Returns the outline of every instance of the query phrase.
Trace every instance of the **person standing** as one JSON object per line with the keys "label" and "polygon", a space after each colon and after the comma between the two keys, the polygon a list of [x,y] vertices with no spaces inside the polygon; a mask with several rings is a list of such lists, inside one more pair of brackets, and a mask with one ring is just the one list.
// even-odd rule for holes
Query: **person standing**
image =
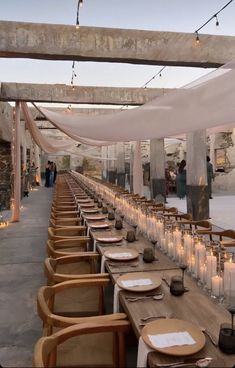
{"label": "person standing", "polygon": [[54,163],[54,176],[53,183],[55,184],[56,183],[57,171],[56,163]]}
{"label": "person standing", "polygon": [[178,172],[176,180],[177,184],[177,196],[181,199],[183,199],[185,197],[186,193],[186,168],[185,170],[186,165],[186,161],[184,160],[182,160],[179,165]]}
{"label": "person standing", "polygon": [[208,189],[209,199],[213,199],[212,194],[212,180],[214,180],[214,172],[212,163],[210,162],[210,158],[211,157],[207,156],[207,175]]}
{"label": "person standing", "polygon": [[50,161],[48,161],[46,166],[45,173],[45,187],[50,187]]}

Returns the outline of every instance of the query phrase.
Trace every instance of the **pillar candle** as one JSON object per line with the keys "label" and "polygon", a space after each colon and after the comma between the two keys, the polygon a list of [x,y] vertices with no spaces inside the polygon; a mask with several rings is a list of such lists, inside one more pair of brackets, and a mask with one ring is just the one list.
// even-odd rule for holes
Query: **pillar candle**
{"label": "pillar candle", "polygon": [[184,241],[184,252],[185,260],[187,261],[191,258],[192,254],[192,238],[191,234],[185,234],[183,239]]}
{"label": "pillar candle", "polygon": [[216,297],[220,297],[218,296],[222,295],[222,288],[223,280],[221,276],[217,275],[212,277],[211,282],[212,286],[211,287],[212,291],[212,295]]}
{"label": "pillar candle", "polygon": [[235,270],[235,263],[232,262],[232,259],[231,259],[228,261],[224,262],[224,293],[226,293],[227,294],[229,289],[230,283],[229,274],[230,270]]}
{"label": "pillar candle", "polygon": [[198,277],[199,277],[199,272],[200,268],[204,263],[205,261],[206,249],[204,245],[204,244],[200,243],[200,242],[195,244],[195,276]]}
{"label": "pillar candle", "polygon": [[208,288],[211,289],[211,285],[212,277],[216,275],[217,271],[217,261],[216,256],[212,256],[214,255],[212,254],[206,256],[206,283]]}
{"label": "pillar candle", "polygon": [[199,275],[200,281],[204,284],[206,280],[206,264],[202,264],[204,265],[201,265],[199,271]]}

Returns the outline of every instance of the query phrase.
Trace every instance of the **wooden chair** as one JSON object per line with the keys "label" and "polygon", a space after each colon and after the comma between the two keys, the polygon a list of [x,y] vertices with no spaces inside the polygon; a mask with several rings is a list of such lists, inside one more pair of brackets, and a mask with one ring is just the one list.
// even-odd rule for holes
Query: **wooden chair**
{"label": "wooden chair", "polygon": [[173,214],[171,213],[176,214],[178,213],[178,209],[175,207],[173,207],[167,208],[166,207],[162,210],[163,214],[169,213]]}
{"label": "wooden chair", "polygon": [[87,229],[85,226],[68,226],[59,228],[48,227],[48,239],[51,240],[60,240],[67,239],[72,237],[85,236]]}
{"label": "wooden chair", "polygon": [[[46,258],[44,262],[44,266],[45,274],[48,280],[47,285],[53,285],[60,282],[66,281],[83,277],[86,275],[92,276],[98,272],[98,262],[100,259],[100,255],[95,252],[81,252],[80,254],[70,255],[57,258]],[[99,273],[96,277],[98,277],[101,275],[105,276]]]}
{"label": "wooden chair", "polygon": [[58,205],[60,204],[56,205],[56,207],[54,204],[51,208],[52,211],[75,211],[77,210],[77,206],[76,204],[66,205]]}
{"label": "wooden chair", "polygon": [[60,218],[57,219],[53,216],[55,215],[52,215],[49,221],[49,226],[52,227],[56,228],[59,227],[76,226],[80,226],[82,224],[83,220],[81,217],[73,218],[64,218],[66,219]]}
{"label": "wooden chair", "polygon": [[[203,230],[197,230],[197,233],[201,235],[208,235],[211,241],[212,240],[218,240],[220,241],[225,240],[226,237],[226,241],[232,241],[232,239],[235,239],[235,232],[234,230],[228,229],[229,230],[215,231],[209,230],[211,231]],[[231,239],[228,239],[229,238]]]}
{"label": "wooden chair", "polygon": [[188,225],[191,231],[192,230],[197,230],[197,233],[200,229],[198,228],[203,228],[203,229],[208,231],[212,230],[212,225],[209,221],[205,220],[196,221],[192,220],[187,220],[183,219],[180,221],[178,221],[178,224],[186,226]]}
{"label": "wooden chair", "polygon": [[80,211],[58,211],[52,210],[51,213],[51,217],[56,218],[54,219],[61,218],[59,219],[66,218],[75,218],[80,217]]}
{"label": "wooden chair", "polygon": [[64,256],[71,255],[75,253],[78,253],[85,252],[89,249],[90,237],[86,236],[83,236],[79,237],[74,237],[71,239],[52,240],[48,240],[47,243],[47,252],[48,256],[54,258],[58,258]]}
{"label": "wooden chair", "polygon": [[126,366],[125,355],[125,335],[130,329],[130,323],[126,320],[116,320],[118,321],[97,322],[91,322],[79,324],[63,329],[48,337],[43,337],[39,339],[34,348],[33,366],[38,368],[49,367],[90,367],[111,367],[122,368]]}
{"label": "wooden chair", "polygon": [[162,215],[166,218],[173,218],[177,221],[178,220],[187,220],[192,221],[192,216],[191,214],[187,214],[171,213],[165,213]]}
{"label": "wooden chair", "polygon": [[110,282],[110,276],[106,275],[98,278],[84,278],[73,280],[65,281],[52,286],[43,286],[39,288],[37,295],[37,308],[39,317],[43,320],[44,332],[48,335],[56,331],[54,328],[62,328],[79,322],[77,318],[101,315],[105,315],[104,300],[104,290]]}

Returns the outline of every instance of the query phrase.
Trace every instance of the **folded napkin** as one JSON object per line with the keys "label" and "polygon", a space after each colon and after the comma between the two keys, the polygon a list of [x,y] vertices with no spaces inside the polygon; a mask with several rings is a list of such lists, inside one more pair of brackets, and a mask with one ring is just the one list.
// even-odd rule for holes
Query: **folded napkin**
{"label": "folded napkin", "polygon": [[176,332],[159,334],[151,335],[148,336],[153,346],[157,348],[162,348],[176,346],[188,345],[192,345],[196,343],[196,342],[192,337],[187,331],[182,331],[184,332]]}
{"label": "folded napkin", "polygon": [[145,286],[152,285],[153,283],[151,279],[146,278],[146,279],[127,280],[122,281],[122,285],[125,287],[130,287],[141,286]]}
{"label": "folded napkin", "polygon": [[121,289],[117,284],[115,284],[114,289],[113,307],[113,313],[118,313],[119,311],[119,293]]}
{"label": "folded napkin", "polygon": [[154,351],[154,350],[147,346],[141,336],[140,335],[138,346],[137,363],[137,368],[143,368],[147,367],[147,357],[149,352]]}
{"label": "folded napkin", "polygon": [[111,254],[110,252],[110,256],[115,257],[113,258],[124,259],[122,258],[126,259],[124,258],[128,259],[128,258],[132,257],[132,253],[127,252],[124,252],[120,253],[113,253]]}

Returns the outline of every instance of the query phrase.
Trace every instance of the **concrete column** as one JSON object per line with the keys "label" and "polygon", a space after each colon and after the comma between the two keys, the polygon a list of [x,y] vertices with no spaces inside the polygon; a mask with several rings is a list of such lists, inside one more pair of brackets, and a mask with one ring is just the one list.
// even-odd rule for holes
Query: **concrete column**
{"label": "concrete column", "polygon": [[108,159],[109,157],[108,164],[108,181],[111,183],[115,184],[116,182],[116,178],[117,174],[116,169],[116,165],[115,160],[111,159],[113,158],[116,158],[116,149],[115,145],[110,145],[112,146],[108,146]]}
{"label": "concrete column", "polygon": [[102,164],[101,175],[101,179],[107,181],[107,177],[108,163],[107,157],[108,153],[108,147],[106,146],[102,146],[101,149],[101,153],[102,161],[101,166]]}
{"label": "concrete column", "polygon": [[210,161],[213,166],[214,172],[216,168],[215,161],[215,147],[216,135],[215,133],[210,135]]}
{"label": "concrete column", "polygon": [[15,111],[14,120],[15,126],[13,130],[13,148],[14,166],[13,170],[14,174],[14,198],[13,203],[12,222],[18,222],[20,219],[20,212],[21,190],[21,161],[20,140],[20,103],[17,101],[15,104]]}
{"label": "concrete column", "polygon": [[206,156],[207,152],[206,145],[206,130],[199,130],[187,134],[187,164],[186,168],[187,176],[187,185],[186,189],[187,197],[187,212],[192,214],[193,220],[201,220],[209,218],[209,199],[207,181],[207,171]]}
{"label": "concrete column", "polygon": [[165,169],[165,158],[164,139],[163,138],[159,139],[151,139],[150,142],[150,183],[151,199],[157,199],[157,201],[165,202],[166,198],[166,192]]}
{"label": "concrete column", "polygon": [[133,192],[133,173],[134,157],[134,147],[132,141],[130,144],[130,166],[129,164],[130,170],[130,176],[129,174],[130,181],[129,186],[130,184],[130,191]]}
{"label": "concrete column", "polygon": [[36,182],[38,182],[40,186],[41,184],[41,169],[40,154],[40,150],[37,144],[35,142],[34,146],[35,160],[35,167],[37,167],[36,174]]}
{"label": "concrete column", "polygon": [[27,152],[26,135],[25,126],[25,122],[22,122],[21,120],[21,138],[22,154],[22,162],[23,170],[26,170],[27,156]]}
{"label": "concrete column", "polygon": [[117,185],[121,186],[121,187],[125,188],[125,147],[123,142],[118,142],[116,148],[117,146],[117,160],[116,164],[117,168]]}

